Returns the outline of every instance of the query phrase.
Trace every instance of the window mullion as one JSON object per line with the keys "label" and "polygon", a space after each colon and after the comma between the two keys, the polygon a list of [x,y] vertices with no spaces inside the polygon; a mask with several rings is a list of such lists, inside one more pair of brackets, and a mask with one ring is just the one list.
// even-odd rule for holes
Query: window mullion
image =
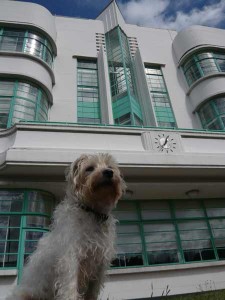
{"label": "window mullion", "polygon": [[216,58],[215,58],[213,54],[215,53],[212,53],[214,62],[216,66],[218,71],[221,72],[222,72],[220,67],[218,63]]}
{"label": "window mullion", "polygon": [[35,112],[35,116],[34,120],[37,121],[38,121],[38,118],[40,109],[40,105],[42,93],[41,90],[38,90],[37,98],[36,101]]}
{"label": "window mullion", "polygon": [[207,226],[210,236],[210,238],[215,255],[217,261],[218,259],[219,261],[219,257],[218,255],[216,246],[215,246],[213,234],[211,228],[208,217],[206,209],[204,202],[204,200],[201,200],[201,205],[203,209],[206,222]]}
{"label": "window mullion", "polygon": [[217,107],[215,103],[215,101],[211,101],[211,103],[210,103],[212,108],[214,112],[216,117],[215,116],[213,120],[212,120],[213,122],[217,119],[219,122],[222,129],[224,129],[224,123],[222,121],[220,116],[221,116],[220,112]]}
{"label": "window mullion", "polygon": [[173,221],[174,227],[175,225],[176,239],[178,247],[178,249],[181,259],[181,263],[185,263],[184,253],[183,252],[182,243],[180,237],[177,219],[176,220],[175,207],[173,202],[172,200],[169,204],[170,206],[171,216]]}
{"label": "window mullion", "polygon": [[204,73],[202,69],[199,61],[197,57],[196,56],[195,54],[193,57],[199,72],[202,78],[203,76],[204,78]]}
{"label": "window mullion", "polygon": [[9,115],[7,124],[7,128],[11,127],[12,126],[12,122],[13,118],[14,110],[16,98],[18,87],[18,81],[15,81],[13,90],[13,94],[11,100],[9,112]]}
{"label": "window mullion", "polygon": [[22,49],[23,54],[25,52],[25,48],[28,40],[28,31],[26,31],[24,37]]}
{"label": "window mullion", "polygon": [[44,43],[45,44],[41,43],[41,48],[42,58],[46,63],[47,61],[46,53],[47,49],[47,41],[48,40],[44,39]]}
{"label": "window mullion", "polygon": [[148,258],[146,246],[145,239],[143,224],[142,220],[140,204],[138,201],[136,204],[136,209],[137,209],[139,225],[141,237],[142,245],[143,249],[142,251],[144,260],[144,264],[145,266],[148,265]]}
{"label": "window mullion", "polygon": [[28,195],[27,191],[24,191],[22,214],[21,215],[20,227],[19,242],[17,258],[17,265],[18,273],[17,282],[19,283],[21,279],[23,266],[24,260],[23,254],[25,245],[24,246],[25,237],[25,233],[24,228],[26,225],[26,219],[27,203]]}

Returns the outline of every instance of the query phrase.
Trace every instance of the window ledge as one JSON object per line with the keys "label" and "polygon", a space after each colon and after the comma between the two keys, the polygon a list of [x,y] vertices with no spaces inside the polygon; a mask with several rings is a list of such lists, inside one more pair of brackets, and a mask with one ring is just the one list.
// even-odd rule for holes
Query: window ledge
{"label": "window ledge", "polygon": [[182,264],[178,265],[178,264],[164,266],[144,267],[135,267],[116,269],[111,269],[107,271],[107,275],[120,275],[125,274],[144,273],[153,272],[170,271],[174,271],[181,270],[186,269],[184,270],[190,269],[201,268],[212,267],[216,267],[225,266],[225,260],[223,261],[218,261],[204,262],[196,263]]}
{"label": "window ledge", "polygon": [[0,276],[17,276],[18,272],[17,273],[17,269],[3,269],[1,270],[0,271]]}
{"label": "window ledge", "polygon": [[196,86],[201,82],[207,79],[214,77],[222,77],[220,76],[224,77],[225,76],[225,72],[215,72],[210,74],[209,74],[200,78],[193,83],[192,83],[187,92],[186,95],[189,96],[191,92],[194,88]]}
{"label": "window ledge", "polygon": [[54,74],[53,69],[49,64],[42,59],[34,55],[28,53],[16,51],[5,51],[1,50],[0,53],[1,56],[8,56],[23,57],[28,58],[35,61],[39,62],[48,72],[52,80],[52,83],[54,86],[55,82],[55,78]]}

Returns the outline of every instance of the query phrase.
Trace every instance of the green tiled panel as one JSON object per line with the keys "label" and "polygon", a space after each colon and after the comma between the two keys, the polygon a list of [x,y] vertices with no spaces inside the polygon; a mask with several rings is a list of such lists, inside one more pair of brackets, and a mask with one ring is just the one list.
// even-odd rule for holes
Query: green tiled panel
{"label": "green tiled panel", "polygon": [[78,113],[78,117],[81,118],[93,118],[98,119],[98,114],[94,112],[86,112],[82,113]]}
{"label": "green tiled panel", "polygon": [[113,114],[115,119],[121,117],[121,116],[126,114],[126,113],[130,112],[130,104],[129,97],[127,96],[114,102],[113,103],[112,108],[113,106]]}
{"label": "green tiled panel", "polygon": [[78,101],[78,107],[91,108],[98,108],[98,109],[100,108],[100,104],[97,102],[87,102],[83,101],[82,103],[82,101]]}
{"label": "green tiled panel", "polygon": [[136,100],[137,99],[134,99],[131,95],[131,101],[132,111],[142,120],[143,117],[142,114],[141,110],[140,105]]}

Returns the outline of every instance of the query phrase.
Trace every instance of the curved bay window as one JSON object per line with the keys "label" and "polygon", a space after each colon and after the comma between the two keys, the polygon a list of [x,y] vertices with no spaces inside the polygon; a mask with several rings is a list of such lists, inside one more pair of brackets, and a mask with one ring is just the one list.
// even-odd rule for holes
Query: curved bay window
{"label": "curved bay window", "polygon": [[17,268],[21,270],[26,259],[36,248],[38,241],[43,235],[43,234],[49,230],[50,220],[55,202],[53,195],[44,191],[30,190],[0,190],[0,268]]}
{"label": "curved bay window", "polygon": [[192,55],[182,64],[182,66],[188,85],[190,86],[196,81],[200,78],[208,75],[213,73],[224,72],[225,72],[225,54],[224,52],[212,51],[208,51],[204,50],[204,51],[199,52]]}
{"label": "curved bay window", "polygon": [[6,81],[0,80],[0,129],[4,129],[10,127],[21,120],[32,121],[39,121],[43,122],[48,120],[48,111],[50,106],[49,101],[47,95],[41,88],[36,85],[32,83],[24,82],[16,80],[17,81]]}
{"label": "curved bay window", "polygon": [[47,63],[51,68],[53,63],[54,55],[52,47],[48,39],[41,34],[31,30],[20,29],[10,28],[5,27],[0,29],[0,51],[19,52],[26,53],[32,55],[41,59]]}
{"label": "curved bay window", "polygon": [[208,101],[202,105],[201,106],[197,111],[204,129],[215,130],[225,130],[225,96],[217,98]]}
{"label": "curved bay window", "polygon": [[225,259],[225,199],[214,199],[210,200],[197,200],[149,201],[121,201],[114,213],[120,222],[117,226],[117,257],[113,262],[113,267],[129,267],[150,266],[174,264],[182,264],[194,262],[212,261]]}

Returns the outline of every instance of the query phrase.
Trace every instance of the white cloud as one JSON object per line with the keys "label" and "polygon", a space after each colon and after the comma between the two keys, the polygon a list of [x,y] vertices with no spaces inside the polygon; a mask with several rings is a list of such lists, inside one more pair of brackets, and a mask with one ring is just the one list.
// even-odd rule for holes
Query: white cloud
{"label": "white cloud", "polygon": [[165,13],[167,12],[167,9],[173,7],[171,0],[132,0],[125,3],[119,3],[123,15],[128,23],[149,27],[168,28],[177,30],[181,30],[181,29],[191,25],[204,25],[217,27],[225,18],[225,0],[220,0],[220,2],[209,5],[205,5],[202,9],[194,8],[186,13],[181,11],[181,6],[175,5],[178,10],[173,17],[165,17]]}

